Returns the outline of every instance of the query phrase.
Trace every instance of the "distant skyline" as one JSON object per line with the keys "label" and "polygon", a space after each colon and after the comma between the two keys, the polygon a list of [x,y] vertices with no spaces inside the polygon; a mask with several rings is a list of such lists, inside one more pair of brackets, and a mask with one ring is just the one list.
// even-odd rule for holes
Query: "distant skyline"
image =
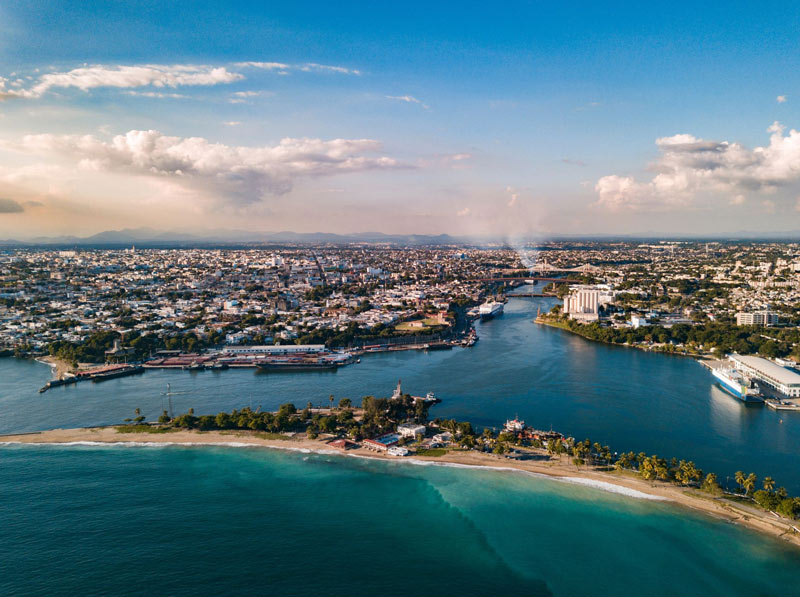
{"label": "distant skyline", "polygon": [[86,236],[106,230],[143,227],[191,232],[212,229],[348,233],[371,231],[399,234],[546,238],[567,235],[718,235],[800,231],[800,55],[796,50],[800,16],[794,4],[684,3],[661,9],[634,3],[556,5],[515,1],[494,9],[483,3],[282,3],[263,8],[248,2],[10,2],[0,4],[0,239],[65,235]]}

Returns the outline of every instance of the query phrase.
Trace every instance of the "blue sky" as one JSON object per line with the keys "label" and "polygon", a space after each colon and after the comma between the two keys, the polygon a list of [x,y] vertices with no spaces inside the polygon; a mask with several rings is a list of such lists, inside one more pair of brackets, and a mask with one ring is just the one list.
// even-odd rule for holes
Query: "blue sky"
{"label": "blue sky", "polygon": [[691,3],[654,9],[641,3],[450,3],[361,3],[81,2],[4,2],[0,13],[0,237],[61,233],[80,234],[131,226],[194,230],[217,228],[347,232],[364,231],[547,236],[562,234],[777,232],[800,229],[800,136],[791,133],[798,126],[798,9],[790,3],[756,7],[743,3]]}

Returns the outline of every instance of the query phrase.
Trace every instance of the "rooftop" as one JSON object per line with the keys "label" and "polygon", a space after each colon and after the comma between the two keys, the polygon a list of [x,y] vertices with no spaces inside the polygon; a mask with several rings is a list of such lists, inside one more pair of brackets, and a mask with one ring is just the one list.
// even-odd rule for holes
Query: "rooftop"
{"label": "rooftop", "polygon": [[760,357],[752,356],[745,356],[733,354],[729,356],[733,361],[737,361],[785,385],[800,385],[800,375],[769,360]]}

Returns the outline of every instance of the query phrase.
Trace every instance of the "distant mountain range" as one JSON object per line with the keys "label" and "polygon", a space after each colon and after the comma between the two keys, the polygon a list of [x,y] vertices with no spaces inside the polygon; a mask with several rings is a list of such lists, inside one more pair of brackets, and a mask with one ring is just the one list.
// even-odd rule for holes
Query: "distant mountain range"
{"label": "distant mountain range", "polygon": [[[359,243],[407,246],[464,245],[485,245],[493,243],[509,243],[515,246],[543,240],[542,238],[518,239],[512,243],[508,238],[487,236],[478,238],[465,236],[408,234],[389,234],[378,232],[366,232],[347,234],[340,234],[320,232],[310,233],[299,233],[290,231],[274,232],[257,232],[240,230],[216,229],[190,233],[175,231],[165,231],[144,227],[105,231],[86,237],[69,236],[41,237],[20,240],[16,239],[0,240],[0,247],[57,247],[62,248],[79,247],[115,248],[135,245],[141,247],[187,247],[289,244],[293,245],[326,244],[337,245]],[[773,240],[800,241],[800,232],[785,231],[769,233],[741,231],[733,234],[703,235],[668,234],[660,235],[652,232],[637,234],[568,234],[548,235],[546,240],[581,241],[609,241],[614,240],[640,242],[664,240],[700,241]]]}
{"label": "distant mountain range", "polygon": [[137,245],[142,247],[167,246],[235,245],[242,244],[317,244],[382,243],[411,246],[418,245],[436,245],[459,244],[469,241],[464,238],[458,238],[448,235],[388,234],[377,232],[367,232],[342,235],[331,233],[298,233],[289,231],[275,232],[258,232],[238,230],[211,230],[195,233],[156,230],[151,228],[137,228],[106,231],[86,237],[69,236],[39,237],[22,240],[12,239],[0,240],[0,246],[50,246],[67,247],[71,246],[96,247],[124,246]]}

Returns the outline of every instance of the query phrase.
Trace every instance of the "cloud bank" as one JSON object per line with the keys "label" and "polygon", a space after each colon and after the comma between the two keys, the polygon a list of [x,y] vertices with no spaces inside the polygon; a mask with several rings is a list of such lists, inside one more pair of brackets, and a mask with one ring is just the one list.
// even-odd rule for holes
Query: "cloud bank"
{"label": "cloud bank", "polygon": [[770,134],[769,145],[749,149],[736,142],[703,140],[688,134],[681,134],[657,139],[655,143],[662,154],[650,168],[657,173],[648,181],[639,181],[629,176],[611,175],[600,178],[594,187],[599,197],[595,205],[615,211],[651,208],[665,208],[690,205],[698,194],[739,194],[749,192],[769,192],[800,182],[800,132],[793,129],[784,136],[784,127],[775,121],[767,130]]}
{"label": "cloud bank", "polygon": [[340,139],[284,138],[275,146],[250,147],[219,144],[200,137],[185,138],[168,136],[154,130],[132,130],[107,142],[90,135],[27,135],[17,144],[6,143],[5,147],[40,155],[56,155],[74,162],[84,171],[109,171],[169,179],[176,184],[240,204],[255,202],[267,195],[277,195],[289,192],[298,178],[329,176],[360,171],[404,168],[395,159],[385,156],[369,157],[365,155],[381,152],[381,142],[369,139]]}

